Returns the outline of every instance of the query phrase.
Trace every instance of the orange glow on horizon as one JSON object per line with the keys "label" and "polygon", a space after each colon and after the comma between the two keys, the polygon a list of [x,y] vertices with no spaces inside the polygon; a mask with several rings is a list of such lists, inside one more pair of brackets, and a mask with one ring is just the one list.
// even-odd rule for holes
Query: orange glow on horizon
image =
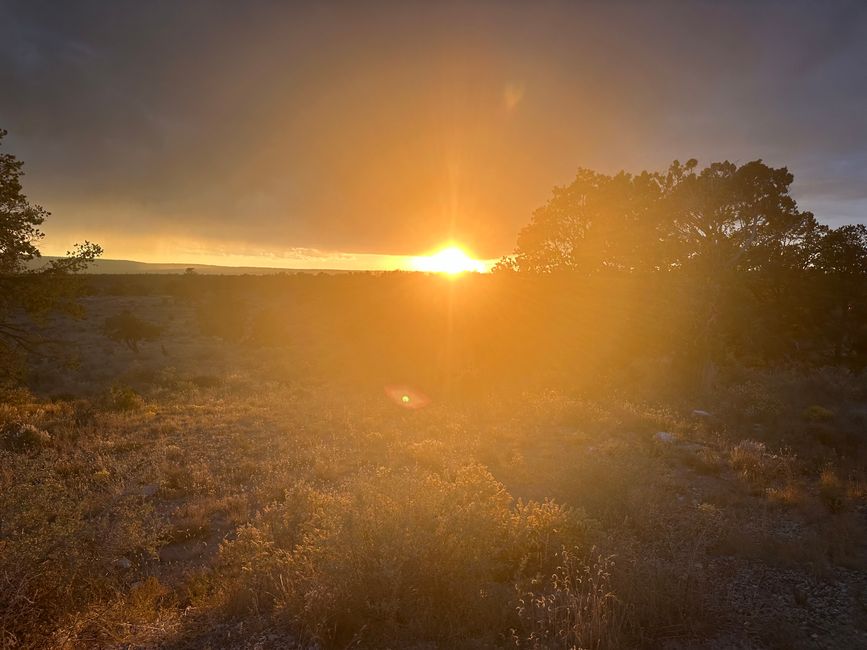
{"label": "orange glow on horizon", "polygon": [[[361,252],[299,248],[254,247],[244,242],[158,236],[143,240],[133,240],[107,231],[89,236],[104,247],[103,260],[129,260],[157,265],[212,266],[298,270],[379,271],[401,271],[434,272],[454,276],[464,272],[488,273],[498,259],[479,259],[460,244],[450,243],[425,255],[409,255],[398,253]],[[40,248],[44,256],[64,256],[74,242],[88,238],[88,233],[76,231],[66,237],[54,231],[48,233]]]}

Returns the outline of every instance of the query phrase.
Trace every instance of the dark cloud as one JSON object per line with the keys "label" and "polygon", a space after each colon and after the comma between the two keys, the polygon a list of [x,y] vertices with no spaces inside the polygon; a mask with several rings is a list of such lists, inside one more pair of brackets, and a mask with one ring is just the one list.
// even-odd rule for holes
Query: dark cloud
{"label": "dark cloud", "polygon": [[796,193],[802,204],[829,221],[867,221],[867,76],[867,5],[858,2],[672,3],[433,3],[133,2],[52,2],[0,0],[0,125],[10,131],[8,146],[28,163],[28,193],[58,214],[51,227],[71,232],[124,233],[130,240],[174,236],[274,250],[295,248],[415,254],[451,237],[468,243],[485,257],[509,251],[517,230],[555,184],[567,181],[580,165],[604,170],[658,168],[675,158],[750,160],[786,165],[796,174]]}

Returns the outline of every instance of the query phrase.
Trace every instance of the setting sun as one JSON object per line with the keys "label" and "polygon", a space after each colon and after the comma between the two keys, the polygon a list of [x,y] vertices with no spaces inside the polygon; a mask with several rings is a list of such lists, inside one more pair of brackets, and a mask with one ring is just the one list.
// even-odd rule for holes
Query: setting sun
{"label": "setting sun", "polygon": [[450,246],[431,255],[415,257],[412,261],[412,268],[417,271],[443,273],[453,275],[465,272],[484,272],[488,270],[485,263],[474,259],[457,246]]}
{"label": "setting sun", "polygon": [[867,1],[808,2],[691,0],[360,2],[198,0],[194,2],[0,0],[0,493],[0,648],[471,648],[545,650],[660,648],[867,648],[867,121],[867,82]]}

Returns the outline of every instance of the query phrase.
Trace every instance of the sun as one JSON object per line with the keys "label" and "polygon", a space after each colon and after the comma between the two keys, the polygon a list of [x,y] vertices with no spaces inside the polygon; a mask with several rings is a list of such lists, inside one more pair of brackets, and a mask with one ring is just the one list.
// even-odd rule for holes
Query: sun
{"label": "sun", "polygon": [[431,255],[415,257],[412,261],[412,268],[417,271],[443,273],[451,275],[455,275],[466,272],[478,272],[482,273],[488,271],[485,263],[474,259],[458,246],[450,246]]}

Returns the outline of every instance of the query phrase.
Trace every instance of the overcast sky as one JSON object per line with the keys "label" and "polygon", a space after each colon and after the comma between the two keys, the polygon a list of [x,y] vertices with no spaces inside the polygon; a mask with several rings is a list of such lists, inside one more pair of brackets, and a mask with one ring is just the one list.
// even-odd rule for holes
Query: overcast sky
{"label": "overcast sky", "polygon": [[106,257],[149,260],[279,263],[363,266],[390,259],[356,254],[414,255],[455,240],[485,259],[510,252],[517,231],[557,185],[569,182],[580,166],[603,171],[661,169],[674,158],[744,162],[758,158],[793,171],[798,202],[826,223],[867,222],[867,2],[466,2],[168,2],[0,0],[0,126],[10,132],[3,147],[26,161],[26,193],[54,213],[46,225],[45,252],[57,253],[84,237],[104,244]]}

